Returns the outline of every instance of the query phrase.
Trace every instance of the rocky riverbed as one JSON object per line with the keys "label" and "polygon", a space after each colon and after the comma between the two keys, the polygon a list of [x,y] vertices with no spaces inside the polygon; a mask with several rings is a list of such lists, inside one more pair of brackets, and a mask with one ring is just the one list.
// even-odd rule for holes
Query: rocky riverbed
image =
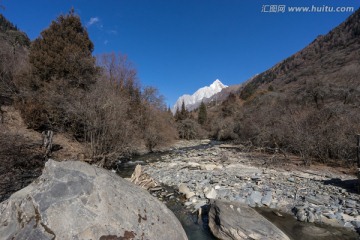
{"label": "rocky riverbed", "polygon": [[[273,210],[279,215],[278,211],[292,214],[298,221],[324,223],[356,230],[360,229],[360,196],[345,184],[354,184],[357,177],[328,171],[312,171],[308,169],[288,169],[281,167],[259,167],[260,159],[249,158],[248,155],[228,145],[217,145],[209,148],[170,152],[159,157],[159,161],[151,163],[143,167],[143,171],[159,183],[174,187],[185,196],[184,204],[191,211],[195,211],[208,203],[209,199],[216,199],[234,201],[247,204],[252,207],[265,207]],[[163,199],[171,198],[172,194],[162,193]],[[150,189],[150,191],[157,192],[159,188]]]}

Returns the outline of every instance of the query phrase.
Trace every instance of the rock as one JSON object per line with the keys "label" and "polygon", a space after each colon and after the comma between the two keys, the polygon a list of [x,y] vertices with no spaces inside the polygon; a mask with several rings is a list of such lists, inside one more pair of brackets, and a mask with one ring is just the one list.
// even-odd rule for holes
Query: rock
{"label": "rock", "polygon": [[329,213],[323,213],[323,215],[330,219],[336,219],[336,218],[335,214]]}
{"label": "rock", "polygon": [[312,212],[308,212],[308,214],[307,221],[311,223],[313,223],[315,220],[315,216]]}
{"label": "rock", "polygon": [[303,210],[301,210],[297,212],[296,216],[298,221],[305,222],[307,219],[306,212]]}
{"label": "rock", "polygon": [[188,199],[196,195],[194,192],[190,192],[186,193],[186,198]]}
{"label": "rock", "polygon": [[345,203],[346,207],[350,208],[354,208],[356,205],[356,201],[350,200],[346,200]]}
{"label": "rock", "polygon": [[356,228],[360,228],[360,221],[354,220],[355,221],[351,221],[352,225]]}
{"label": "rock", "polygon": [[150,188],[148,190],[151,192],[155,192],[163,190],[164,189],[160,186],[156,187]]}
{"label": "rock", "polygon": [[162,203],[142,189],[107,170],[95,167],[82,162],[56,162],[50,159],[45,165],[43,172],[40,178],[27,187],[15,193],[7,200],[0,204],[0,239],[104,239],[168,239],[170,235],[172,239],[187,239],[185,232],[173,213]]}
{"label": "rock", "polygon": [[256,182],[258,181],[261,181],[261,176],[257,175],[253,176],[252,175],[251,180]]}
{"label": "rock", "polygon": [[348,228],[352,228],[353,226],[350,222],[346,222],[344,225],[344,227]]}
{"label": "rock", "polygon": [[195,193],[190,190],[186,184],[183,183],[179,185],[179,192],[185,195],[187,199],[188,199],[196,195]]}
{"label": "rock", "polygon": [[206,200],[202,200],[200,201],[194,205],[194,209],[196,210],[207,204],[207,201]]}
{"label": "rock", "polygon": [[308,206],[306,205],[298,205],[294,207],[294,209],[296,212],[305,210]]}
{"label": "rock", "polygon": [[200,164],[195,162],[188,162],[188,166],[191,168],[199,168],[200,166]]}
{"label": "rock", "polygon": [[291,177],[287,179],[289,180],[287,181],[291,182],[295,182],[295,179],[292,177]]}
{"label": "rock", "polygon": [[187,185],[183,183],[182,182],[179,186],[179,192],[185,195],[191,192]]}
{"label": "rock", "polygon": [[205,194],[206,198],[211,199],[216,199],[217,195],[217,193],[215,189],[213,188],[212,188]]}
{"label": "rock", "polygon": [[206,145],[211,143],[211,140],[209,139],[204,139],[200,141],[202,145]]}
{"label": "rock", "polygon": [[354,216],[355,217],[359,215],[358,211],[356,210],[354,210],[350,213],[349,214],[350,216]]}
{"label": "rock", "polygon": [[321,205],[325,204],[323,202],[319,200],[314,197],[310,197],[306,196],[305,199],[307,201],[310,203],[317,205]]}
{"label": "rock", "polygon": [[201,164],[201,169],[204,170],[211,171],[218,167],[217,165],[213,164],[203,164],[202,166]]}
{"label": "rock", "polygon": [[259,191],[253,191],[249,197],[250,202],[253,202],[258,205],[261,205],[262,195]]}
{"label": "rock", "polygon": [[212,200],[209,215],[209,226],[211,231],[217,238],[225,240],[232,239],[285,239],[283,240],[290,239],[285,234],[269,221],[263,217],[253,209],[243,204],[236,202],[231,202],[215,200]]}
{"label": "rock", "polygon": [[231,191],[228,189],[221,189],[217,190],[217,198],[222,199],[227,199],[231,196],[229,195],[232,195]]}
{"label": "rock", "polygon": [[267,191],[263,197],[262,196],[261,203],[266,206],[270,206],[270,205],[272,201],[272,193],[271,191]]}

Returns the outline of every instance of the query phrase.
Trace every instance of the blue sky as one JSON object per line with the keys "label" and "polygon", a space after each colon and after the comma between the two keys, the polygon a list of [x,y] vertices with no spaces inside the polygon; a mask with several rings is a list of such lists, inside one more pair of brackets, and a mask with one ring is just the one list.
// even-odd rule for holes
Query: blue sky
{"label": "blue sky", "polygon": [[[0,0],[5,9],[0,10],[7,18],[28,34],[31,39],[35,39],[59,15],[68,12],[72,6],[86,27],[95,46],[94,55],[112,52],[127,54],[138,70],[138,76],[143,86],[150,85],[157,87],[165,97],[168,104],[172,106],[180,95],[194,92],[199,88],[210,84],[217,78],[227,85],[231,85],[241,83],[256,74],[264,71],[283,59],[300,50],[321,34],[325,34],[346,19],[353,12],[337,13],[296,13],[287,11],[289,6],[349,6],[358,9],[360,5],[360,0],[111,0],[10,0]],[[263,7],[268,11],[270,5],[285,5],[287,10],[283,13],[262,12]]]}

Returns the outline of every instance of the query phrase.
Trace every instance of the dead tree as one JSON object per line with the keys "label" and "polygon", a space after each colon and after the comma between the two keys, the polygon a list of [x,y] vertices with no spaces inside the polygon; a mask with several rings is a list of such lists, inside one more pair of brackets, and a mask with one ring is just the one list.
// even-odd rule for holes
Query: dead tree
{"label": "dead tree", "polygon": [[356,149],[357,163],[357,167],[358,183],[358,192],[360,192],[360,134],[357,134],[357,142]]}
{"label": "dead tree", "polygon": [[44,131],[42,132],[43,138],[43,147],[45,150],[45,158],[46,158],[51,155],[50,154],[52,149],[53,141],[53,131],[49,130],[48,131]]}

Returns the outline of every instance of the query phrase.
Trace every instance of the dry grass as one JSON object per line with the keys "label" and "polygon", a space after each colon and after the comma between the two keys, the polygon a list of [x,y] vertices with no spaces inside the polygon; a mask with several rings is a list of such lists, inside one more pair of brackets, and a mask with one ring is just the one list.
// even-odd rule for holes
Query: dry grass
{"label": "dry grass", "polygon": [[[31,145],[36,146],[36,148],[41,148],[43,138],[42,134],[34,130],[28,128],[21,117],[19,111],[15,110],[13,106],[2,106],[1,108],[4,112],[4,122],[1,127],[1,133],[5,136],[20,136],[26,142]],[[73,137],[68,134],[64,133],[55,133],[53,141],[54,145],[54,151],[50,157],[59,160],[78,160],[82,159],[85,152],[85,146],[77,141]]]}

